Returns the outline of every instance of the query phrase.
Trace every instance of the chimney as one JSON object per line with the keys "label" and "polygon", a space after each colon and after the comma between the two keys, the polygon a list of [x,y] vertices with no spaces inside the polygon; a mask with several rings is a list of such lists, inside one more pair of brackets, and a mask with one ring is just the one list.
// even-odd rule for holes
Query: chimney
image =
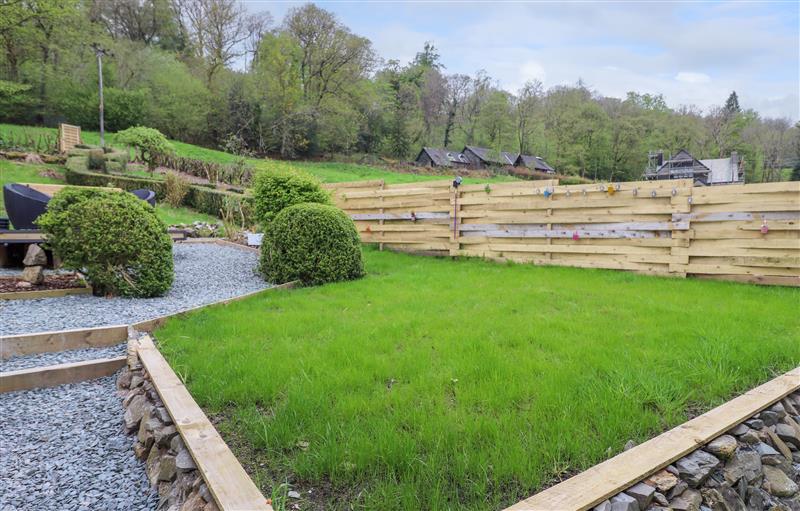
{"label": "chimney", "polygon": [[730,158],[730,169],[731,173],[730,180],[732,182],[738,181],[739,161],[739,156],[737,151],[732,151]]}
{"label": "chimney", "polygon": [[657,157],[657,161],[658,167],[662,166],[664,161],[664,155],[662,150],[659,150],[658,153]]}

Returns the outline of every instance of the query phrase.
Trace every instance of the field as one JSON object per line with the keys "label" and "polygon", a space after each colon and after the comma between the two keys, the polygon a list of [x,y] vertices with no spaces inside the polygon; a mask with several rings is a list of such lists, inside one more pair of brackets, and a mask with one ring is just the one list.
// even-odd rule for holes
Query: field
{"label": "field", "polygon": [[366,248],[367,277],[359,281],[267,294],[171,320],[157,334],[162,350],[267,496],[291,488],[301,493],[300,509],[497,509],[526,497],[562,476],[584,469],[620,451],[627,440],[641,441],[682,422],[800,363],[800,293],[797,289],[761,287],[723,282],[669,279],[617,272],[416,257]]}
{"label": "field", "polygon": [[[63,177],[63,168],[58,165],[40,165],[19,163],[0,159],[0,187],[8,183],[38,183],[65,184]],[[182,223],[191,223],[195,221],[217,222],[217,219],[185,207],[174,208],[164,204],[157,204],[156,209],[158,215],[167,225]],[[0,192],[0,216],[6,217],[3,196]]]}
{"label": "field", "polygon": [[[402,183],[426,180],[438,180],[445,179],[451,175],[434,175],[397,172],[382,168],[348,163],[324,162],[288,162],[290,166],[309,173],[315,176],[323,182],[339,182],[382,179],[389,183]],[[224,152],[172,140],[177,155],[190,158],[225,164],[234,163],[239,157]],[[47,128],[0,124],[0,132],[20,134],[25,133],[35,137],[42,134],[57,135],[57,130],[53,128]],[[82,131],[82,140],[89,144],[99,144],[99,132]],[[481,179],[469,178],[466,182],[484,182],[505,181],[513,179],[506,176],[498,176],[493,178]],[[265,167],[265,160],[250,158],[246,160],[256,169]],[[106,142],[114,146],[114,133],[106,133]]]}

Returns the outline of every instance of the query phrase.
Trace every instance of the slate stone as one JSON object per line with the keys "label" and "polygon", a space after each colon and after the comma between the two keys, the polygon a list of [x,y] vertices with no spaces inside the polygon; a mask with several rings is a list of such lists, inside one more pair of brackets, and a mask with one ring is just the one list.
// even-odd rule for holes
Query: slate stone
{"label": "slate stone", "polygon": [[625,494],[632,497],[637,501],[639,508],[645,510],[652,501],[656,490],[654,486],[640,482],[625,490]]}
{"label": "slate stone", "polygon": [[28,266],[43,266],[47,265],[47,257],[45,252],[39,245],[35,244],[29,245],[25,256],[23,260],[23,265],[27,267]]}
{"label": "slate stone", "polygon": [[800,436],[797,431],[793,427],[788,424],[781,423],[776,425],[775,430],[775,434],[782,440],[787,444],[793,445],[800,450]]}
{"label": "slate stone", "polygon": [[620,493],[610,499],[611,505],[611,511],[640,511],[639,505],[636,499],[624,493]]}
{"label": "slate stone", "polygon": [[739,424],[727,432],[730,434],[736,436],[740,436],[749,431],[750,431],[750,428],[744,424]]}
{"label": "slate stone", "polygon": [[672,489],[677,484],[679,480],[677,476],[665,470],[661,470],[647,478],[645,482],[655,487],[660,493],[665,493]]}
{"label": "slate stone", "polygon": [[184,448],[180,450],[176,456],[176,465],[178,469],[182,471],[186,471],[193,470],[197,468],[195,463],[191,455],[188,450]]}
{"label": "slate stone", "polygon": [[759,430],[763,428],[764,426],[764,422],[760,419],[755,418],[757,419],[752,419],[745,421],[746,425],[753,429]]}
{"label": "slate stone", "polygon": [[714,455],[723,459],[727,459],[731,457],[738,447],[738,443],[734,437],[730,435],[723,435],[718,437],[705,446],[704,449]]}
{"label": "slate stone", "polygon": [[790,497],[799,491],[798,485],[793,481],[780,469],[772,466],[763,466],[764,480],[761,487],[775,497]]}
{"label": "slate stone", "polygon": [[725,480],[732,484],[736,483],[740,478],[744,477],[747,482],[751,482],[760,477],[762,468],[760,455],[755,451],[747,449],[739,449],[725,465],[723,472]]}
{"label": "slate stone", "polygon": [[[765,426],[772,426],[778,423],[781,417],[776,413],[772,411],[768,410],[760,413],[759,417],[763,422]],[[785,417],[785,411],[784,414]]]}
{"label": "slate stone", "polygon": [[699,511],[702,500],[702,496],[699,491],[691,489],[687,489],[679,496],[670,500],[670,507],[676,511]]}
{"label": "slate stone", "polygon": [[720,460],[711,454],[701,450],[696,450],[687,456],[677,461],[675,465],[679,472],[680,477],[692,488],[696,488],[706,480],[715,468],[721,465]]}
{"label": "slate stone", "polygon": [[710,489],[704,489],[701,491],[704,503],[711,507],[714,511],[747,511],[744,503],[737,492],[727,486],[723,485],[718,488]]}

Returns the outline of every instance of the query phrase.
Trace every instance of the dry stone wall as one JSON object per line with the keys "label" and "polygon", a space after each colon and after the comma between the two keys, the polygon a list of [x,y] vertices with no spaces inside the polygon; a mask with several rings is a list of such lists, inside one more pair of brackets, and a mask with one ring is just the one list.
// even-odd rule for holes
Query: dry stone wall
{"label": "dry stone wall", "polygon": [[594,511],[800,511],[800,391],[792,394],[660,471],[595,507]]}
{"label": "dry stone wall", "polygon": [[117,388],[123,396],[124,418],[124,426],[128,434],[136,436],[134,451],[137,458],[145,462],[147,476],[153,488],[159,495],[159,510],[174,511],[219,511],[212,496],[174,424],[172,418],[160,399],[147,373],[133,355],[129,360],[129,366],[120,373],[117,382]]}

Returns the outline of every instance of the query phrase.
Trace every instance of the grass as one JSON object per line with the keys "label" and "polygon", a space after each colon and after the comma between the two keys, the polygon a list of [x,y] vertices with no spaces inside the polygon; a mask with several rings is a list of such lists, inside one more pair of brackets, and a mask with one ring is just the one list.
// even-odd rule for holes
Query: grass
{"label": "grass", "polygon": [[283,292],[272,292],[171,320],[156,333],[166,356],[267,496],[285,481],[302,494],[301,509],[498,509],[536,492],[559,476],[584,469],[620,451],[628,439],[640,442],[800,364],[800,290],[720,282],[659,278],[614,271],[498,264],[474,259],[447,260],[382,252],[369,248],[364,251],[368,276],[362,280]]}
{"label": "grass", "polygon": [[[314,175],[323,182],[332,183],[339,182],[382,179],[391,184],[430,180],[439,180],[451,178],[451,174],[439,175],[415,174],[411,173],[397,172],[384,168],[356,164],[329,162],[289,162],[291,166]],[[176,141],[170,141],[174,146],[178,156],[186,157],[224,164],[230,164],[236,162],[239,158],[233,154]],[[4,124],[0,124],[0,132],[27,133],[33,136],[44,134],[57,135],[57,128],[34,127]],[[515,180],[508,176],[497,176],[490,178],[469,178],[464,181],[470,183],[497,182]],[[88,144],[99,145],[99,132],[81,131],[82,141]],[[263,159],[248,158],[247,162],[257,168],[264,168],[268,163]],[[114,133],[106,133],[106,143],[114,146]]]}
{"label": "grass", "polygon": [[[38,164],[28,164],[0,159],[0,187],[5,184],[18,182],[29,183],[66,184],[63,178],[64,168],[58,165]],[[174,208],[165,204],[158,204],[156,208],[157,215],[168,225],[183,223],[187,224],[195,221],[212,222],[218,222],[217,218],[198,212],[186,207]],[[0,216],[6,216],[3,197],[0,192]]]}

